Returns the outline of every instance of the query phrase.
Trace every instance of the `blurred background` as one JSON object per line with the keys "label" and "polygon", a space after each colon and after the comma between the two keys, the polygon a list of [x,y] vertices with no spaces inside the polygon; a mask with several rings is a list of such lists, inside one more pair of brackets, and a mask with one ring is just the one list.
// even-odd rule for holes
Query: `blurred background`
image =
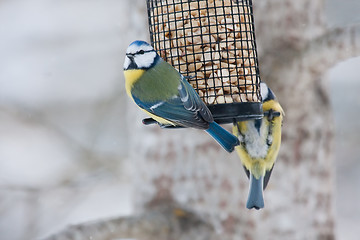
{"label": "blurred background", "polygon": [[[148,33],[128,34],[131,19],[127,12],[130,8],[128,1],[106,0],[79,0],[65,1],[27,0],[2,0],[0,6],[0,240],[13,240],[41,238],[60,230],[69,225],[104,218],[128,215],[133,212],[131,194],[131,162],[127,161],[127,147],[126,106],[127,99],[123,87],[122,65],[126,46],[136,38],[142,38]],[[327,73],[334,115],[336,139],[335,145],[336,153],[336,214],[338,239],[346,240],[359,239],[360,208],[357,204],[360,200],[360,149],[356,146],[360,139],[360,97],[358,93],[360,89],[360,58],[353,58],[336,66]],[[326,2],[330,28],[360,21],[360,3],[355,0],[338,1],[332,0]]]}

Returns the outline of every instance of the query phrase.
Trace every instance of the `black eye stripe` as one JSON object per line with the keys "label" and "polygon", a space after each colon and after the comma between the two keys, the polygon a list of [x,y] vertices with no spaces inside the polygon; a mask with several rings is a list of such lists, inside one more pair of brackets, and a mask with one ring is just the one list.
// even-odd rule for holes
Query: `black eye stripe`
{"label": "black eye stripe", "polygon": [[145,53],[151,52],[155,52],[155,50],[151,49],[153,50],[149,50],[143,51],[145,50],[140,50],[134,53],[126,53],[127,56],[131,58],[132,58],[136,55],[143,55]]}
{"label": "black eye stripe", "polygon": [[151,50],[143,51],[145,50],[141,50],[135,53],[136,54],[140,54],[141,55],[145,53],[152,52],[155,50]]}

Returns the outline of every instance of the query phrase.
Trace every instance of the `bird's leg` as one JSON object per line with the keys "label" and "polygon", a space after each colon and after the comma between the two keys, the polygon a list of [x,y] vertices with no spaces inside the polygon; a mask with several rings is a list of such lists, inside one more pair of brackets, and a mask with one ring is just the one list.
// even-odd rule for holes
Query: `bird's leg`
{"label": "bird's leg", "polygon": [[142,120],[142,123],[145,125],[155,124],[158,122],[152,118],[146,118]]}
{"label": "bird's leg", "polygon": [[274,116],[274,110],[272,109],[271,108],[268,112],[268,120],[271,121],[273,120]]}

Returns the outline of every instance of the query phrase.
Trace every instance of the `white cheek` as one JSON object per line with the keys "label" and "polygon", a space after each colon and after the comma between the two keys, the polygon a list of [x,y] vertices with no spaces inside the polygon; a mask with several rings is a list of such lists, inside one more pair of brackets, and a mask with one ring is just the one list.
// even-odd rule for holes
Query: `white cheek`
{"label": "white cheek", "polygon": [[153,63],[156,56],[156,53],[154,52],[150,52],[143,55],[139,55],[135,57],[135,62],[139,68],[146,68],[150,67]]}
{"label": "white cheek", "polygon": [[268,96],[268,88],[266,84],[262,83],[260,83],[260,90],[261,96],[263,100],[267,98]]}
{"label": "white cheek", "polygon": [[264,126],[266,125],[262,124],[260,130],[260,134],[259,134],[257,129],[255,128],[254,123],[250,121],[247,125],[247,130],[245,133],[244,140],[246,144],[246,151],[247,149],[249,155],[253,158],[265,158],[267,154],[268,150],[268,146],[266,142],[266,137],[268,136],[267,131],[268,129]]}

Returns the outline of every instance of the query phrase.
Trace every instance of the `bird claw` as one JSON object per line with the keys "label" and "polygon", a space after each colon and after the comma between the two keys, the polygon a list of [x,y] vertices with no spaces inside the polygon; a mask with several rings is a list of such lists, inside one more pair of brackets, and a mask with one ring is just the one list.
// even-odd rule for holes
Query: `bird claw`
{"label": "bird claw", "polygon": [[152,118],[146,118],[142,120],[142,123],[145,125],[155,124],[158,123],[157,121]]}
{"label": "bird claw", "polygon": [[276,111],[275,111],[272,109],[270,109],[270,110],[263,113],[265,118],[265,116],[267,117],[269,121],[271,121],[275,118],[273,117],[278,117],[280,116],[280,112]]}

